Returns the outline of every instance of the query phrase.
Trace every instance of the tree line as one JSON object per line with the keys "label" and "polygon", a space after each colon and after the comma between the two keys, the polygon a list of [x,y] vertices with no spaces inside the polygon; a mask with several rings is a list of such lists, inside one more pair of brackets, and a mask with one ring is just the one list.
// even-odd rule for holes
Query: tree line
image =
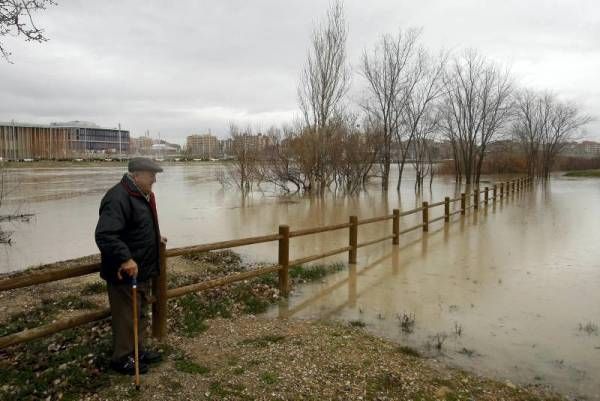
{"label": "tree line", "polygon": [[[328,189],[341,189],[349,193],[360,192],[372,179],[379,179],[382,190],[387,191],[393,185],[399,191],[405,166],[410,162],[416,172],[416,187],[422,186],[427,178],[431,181],[435,172],[432,142],[445,139],[451,145],[456,182],[478,185],[489,145],[499,139],[511,138],[518,141],[527,161],[527,171],[530,176],[547,178],[557,157],[566,145],[592,118],[581,112],[575,103],[563,100],[550,91],[538,91],[519,87],[507,68],[474,50],[467,50],[454,54],[444,51],[435,54],[423,46],[419,29],[400,30],[394,34],[383,34],[371,49],[364,50],[357,69],[364,94],[357,105],[347,99],[353,75],[347,57],[348,25],[344,16],[343,3],[336,1],[330,5],[325,17],[314,27],[306,60],[298,85],[298,101],[301,114],[300,120],[280,128],[271,128],[272,144],[261,151],[262,155],[250,154],[241,141],[234,141],[234,151],[237,161],[235,181],[243,180],[241,187],[248,188],[253,181],[271,183],[285,191],[321,194]],[[397,164],[398,176],[395,184],[390,181],[392,164]],[[231,133],[235,140],[237,127],[232,126]]]}

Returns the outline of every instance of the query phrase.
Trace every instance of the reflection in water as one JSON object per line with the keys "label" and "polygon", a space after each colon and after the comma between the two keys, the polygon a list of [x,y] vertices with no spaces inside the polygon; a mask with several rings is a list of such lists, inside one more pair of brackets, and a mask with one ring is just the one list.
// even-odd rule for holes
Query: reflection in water
{"label": "reflection in water", "polygon": [[[435,228],[422,238],[418,233],[402,239],[399,248],[386,244],[369,248],[369,253],[359,251],[359,263],[316,283],[300,286],[290,297],[267,314],[274,317],[332,319],[347,321],[362,320],[370,332],[419,349],[453,364],[483,374],[519,383],[549,383],[563,393],[600,400],[600,336],[581,331],[578,324],[588,322],[600,324],[600,251],[597,246],[600,216],[600,187],[597,181],[556,179],[551,185],[534,191],[508,195],[500,202],[448,225]],[[412,335],[402,332],[398,318],[404,313],[416,315],[416,325]],[[443,333],[448,335],[441,356],[428,346],[433,336]]]}

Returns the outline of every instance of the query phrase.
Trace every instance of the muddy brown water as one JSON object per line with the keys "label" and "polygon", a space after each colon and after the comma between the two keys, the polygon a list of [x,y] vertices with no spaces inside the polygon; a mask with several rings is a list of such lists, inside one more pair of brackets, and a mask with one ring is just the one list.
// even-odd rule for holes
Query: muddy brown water
{"label": "muddy brown water", "polygon": [[[266,312],[269,316],[336,319],[344,321],[362,320],[369,331],[471,371],[510,382],[549,384],[562,393],[580,399],[600,400],[600,245],[600,179],[569,179],[556,175],[550,185],[516,195],[462,219],[456,216],[452,224],[433,223],[427,236],[417,232],[402,237],[398,248],[388,242],[359,249],[357,265],[328,276],[320,282],[301,286],[288,299]],[[323,199],[283,197],[264,189],[243,200],[234,190],[223,189],[214,177],[225,167],[217,164],[169,165],[155,186],[162,232],[169,237],[169,246],[183,246],[277,232],[277,224],[288,224],[294,229],[347,221],[349,215],[356,214],[361,218],[382,215],[394,208],[411,209],[425,200],[437,201],[460,192],[449,177],[437,177],[431,190],[415,197],[410,171],[399,196],[395,190],[383,195],[377,188],[356,197],[329,195]],[[124,171],[121,167],[18,169],[8,171],[10,188],[1,213],[18,211],[36,213],[29,223],[4,223],[2,228],[13,231],[13,245],[0,248],[0,272],[21,270],[26,267],[96,253],[93,236],[99,202],[105,190],[117,181]],[[347,230],[291,239],[291,259],[323,252],[347,244]],[[276,243],[237,248],[246,258],[259,261],[275,261]],[[391,234],[391,223],[377,223],[359,227],[359,242]],[[415,316],[412,332],[403,331],[399,321],[403,314]],[[417,222],[418,216],[403,218],[401,224],[406,228]],[[430,217],[440,216],[443,208],[435,208]],[[346,261],[346,255],[328,259]],[[434,346],[442,338],[441,351]],[[489,177],[490,182],[508,177]]]}

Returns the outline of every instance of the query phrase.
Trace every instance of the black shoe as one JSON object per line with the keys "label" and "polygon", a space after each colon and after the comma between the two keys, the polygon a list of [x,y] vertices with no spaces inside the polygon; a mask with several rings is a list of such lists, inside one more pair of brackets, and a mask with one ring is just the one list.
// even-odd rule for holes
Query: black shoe
{"label": "black shoe", "polygon": [[[125,361],[119,362],[110,361],[110,368],[122,374],[131,375],[135,375],[135,361],[133,357],[129,357],[124,360]],[[148,367],[145,363],[140,363],[139,368],[139,373],[144,374],[148,372]]]}
{"label": "black shoe", "polygon": [[154,364],[162,361],[162,356],[163,355],[158,352],[152,351],[142,351],[139,356],[141,365],[142,364]]}

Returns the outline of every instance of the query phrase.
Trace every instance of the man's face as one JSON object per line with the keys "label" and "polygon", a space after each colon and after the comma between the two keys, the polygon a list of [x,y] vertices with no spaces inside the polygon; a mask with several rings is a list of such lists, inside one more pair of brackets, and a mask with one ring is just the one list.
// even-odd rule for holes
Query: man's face
{"label": "man's face", "polygon": [[135,181],[138,186],[145,194],[149,194],[152,190],[152,186],[156,181],[156,173],[148,171],[136,171],[133,175]]}

